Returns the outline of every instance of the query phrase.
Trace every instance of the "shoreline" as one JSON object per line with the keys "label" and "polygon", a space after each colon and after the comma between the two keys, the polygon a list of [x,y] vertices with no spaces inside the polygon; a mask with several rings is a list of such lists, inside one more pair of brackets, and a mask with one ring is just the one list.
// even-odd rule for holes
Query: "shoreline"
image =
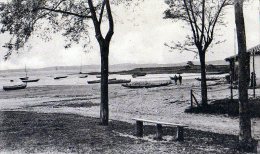
{"label": "shoreline", "polygon": [[[146,89],[131,89],[125,88],[119,85],[109,85],[110,111],[110,119],[117,120],[133,123],[132,118],[146,118],[168,122],[185,124],[196,130],[209,131],[224,134],[238,134],[238,117],[231,117],[224,115],[196,114],[188,114],[183,111],[190,105],[189,96],[191,81],[189,80],[181,86],[169,85],[171,86]],[[32,87],[22,91],[16,92],[0,92],[1,111],[2,110],[35,111],[35,112],[50,113],[71,113],[84,116],[99,117],[99,108],[100,99],[99,84],[96,85],[82,86],[50,86]],[[209,98],[214,99],[219,99],[229,97],[229,88],[221,91],[209,93]],[[255,122],[254,131],[258,138],[260,138],[260,118],[254,118],[252,122]],[[214,90],[215,88],[223,89],[222,85],[211,86]],[[256,93],[260,93],[260,89],[258,89]],[[234,91],[235,95],[238,92]]]}

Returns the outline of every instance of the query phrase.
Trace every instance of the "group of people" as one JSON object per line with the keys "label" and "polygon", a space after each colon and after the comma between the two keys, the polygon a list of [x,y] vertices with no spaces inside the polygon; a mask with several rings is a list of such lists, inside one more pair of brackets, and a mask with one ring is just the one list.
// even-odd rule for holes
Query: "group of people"
{"label": "group of people", "polygon": [[182,82],[182,76],[179,74],[178,78],[176,74],[173,78],[174,82],[175,80],[175,85],[177,85],[178,79],[181,86]]}

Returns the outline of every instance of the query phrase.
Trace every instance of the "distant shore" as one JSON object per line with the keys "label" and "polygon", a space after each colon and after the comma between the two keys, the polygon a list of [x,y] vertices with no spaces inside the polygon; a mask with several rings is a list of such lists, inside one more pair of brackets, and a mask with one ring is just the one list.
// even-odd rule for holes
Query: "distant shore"
{"label": "distant shore", "polygon": [[[137,68],[129,70],[119,71],[109,72],[112,74],[118,74],[127,75],[137,73],[157,74],[173,74],[192,73],[199,73],[201,72],[200,65],[185,65],[183,66],[162,67],[151,67]],[[227,65],[207,65],[206,68],[207,72],[210,73],[222,74],[230,72],[229,71],[229,66]],[[100,72],[91,72],[87,74],[96,75],[100,74]]]}

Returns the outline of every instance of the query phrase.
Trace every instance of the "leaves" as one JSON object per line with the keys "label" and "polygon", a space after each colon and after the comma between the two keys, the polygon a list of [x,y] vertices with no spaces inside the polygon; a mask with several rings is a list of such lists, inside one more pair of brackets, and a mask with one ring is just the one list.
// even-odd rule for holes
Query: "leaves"
{"label": "leaves", "polygon": [[215,40],[216,36],[215,31],[217,26],[224,26],[225,22],[223,21],[224,13],[223,9],[227,6],[232,4],[233,0],[174,0],[165,0],[165,2],[169,7],[164,13],[166,19],[171,19],[175,21],[179,21],[180,20],[185,22],[190,28],[192,33],[186,37],[186,41],[183,43],[178,42],[173,44],[174,47],[171,49],[178,49],[184,51],[191,51],[193,52],[195,51],[190,49],[190,46],[194,46],[198,49],[195,52],[204,55],[211,44],[218,44],[223,41]]}

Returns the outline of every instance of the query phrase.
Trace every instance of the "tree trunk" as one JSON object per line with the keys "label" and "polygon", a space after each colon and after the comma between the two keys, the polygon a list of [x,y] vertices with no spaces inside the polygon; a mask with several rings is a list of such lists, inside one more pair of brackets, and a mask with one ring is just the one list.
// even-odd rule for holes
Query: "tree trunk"
{"label": "tree trunk", "polygon": [[235,18],[237,33],[238,51],[239,69],[238,74],[239,72],[238,78],[239,76],[239,146],[241,150],[246,151],[250,150],[252,147],[251,126],[248,104],[248,75],[247,70],[249,69],[247,63],[247,55],[246,50],[247,52],[246,45],[246,38],[244,21],[243,10],[243,0],[237,0],[235,3]]}
{"label": "tree trunk", "polygon": [[108,59],[109,53],[109,45],[100,45],[101,57],[101,97],[100,112],[100,116],[101,124],[104,125],[108,125],[109,117],[109,110],[108,87],[108,81],[109,63],[109,57]]}
{"label": "tree trunk", "polygon": [[[205,58],[205,54],[200,54],[200,58],[201,74],[201,94],[202,102],[202,106],[204,106],[204,107],[208,105],[207,100],[207,90],[206,75],[206,69]],[[200,51],[200,53],[202,52],[204,51]]]}

